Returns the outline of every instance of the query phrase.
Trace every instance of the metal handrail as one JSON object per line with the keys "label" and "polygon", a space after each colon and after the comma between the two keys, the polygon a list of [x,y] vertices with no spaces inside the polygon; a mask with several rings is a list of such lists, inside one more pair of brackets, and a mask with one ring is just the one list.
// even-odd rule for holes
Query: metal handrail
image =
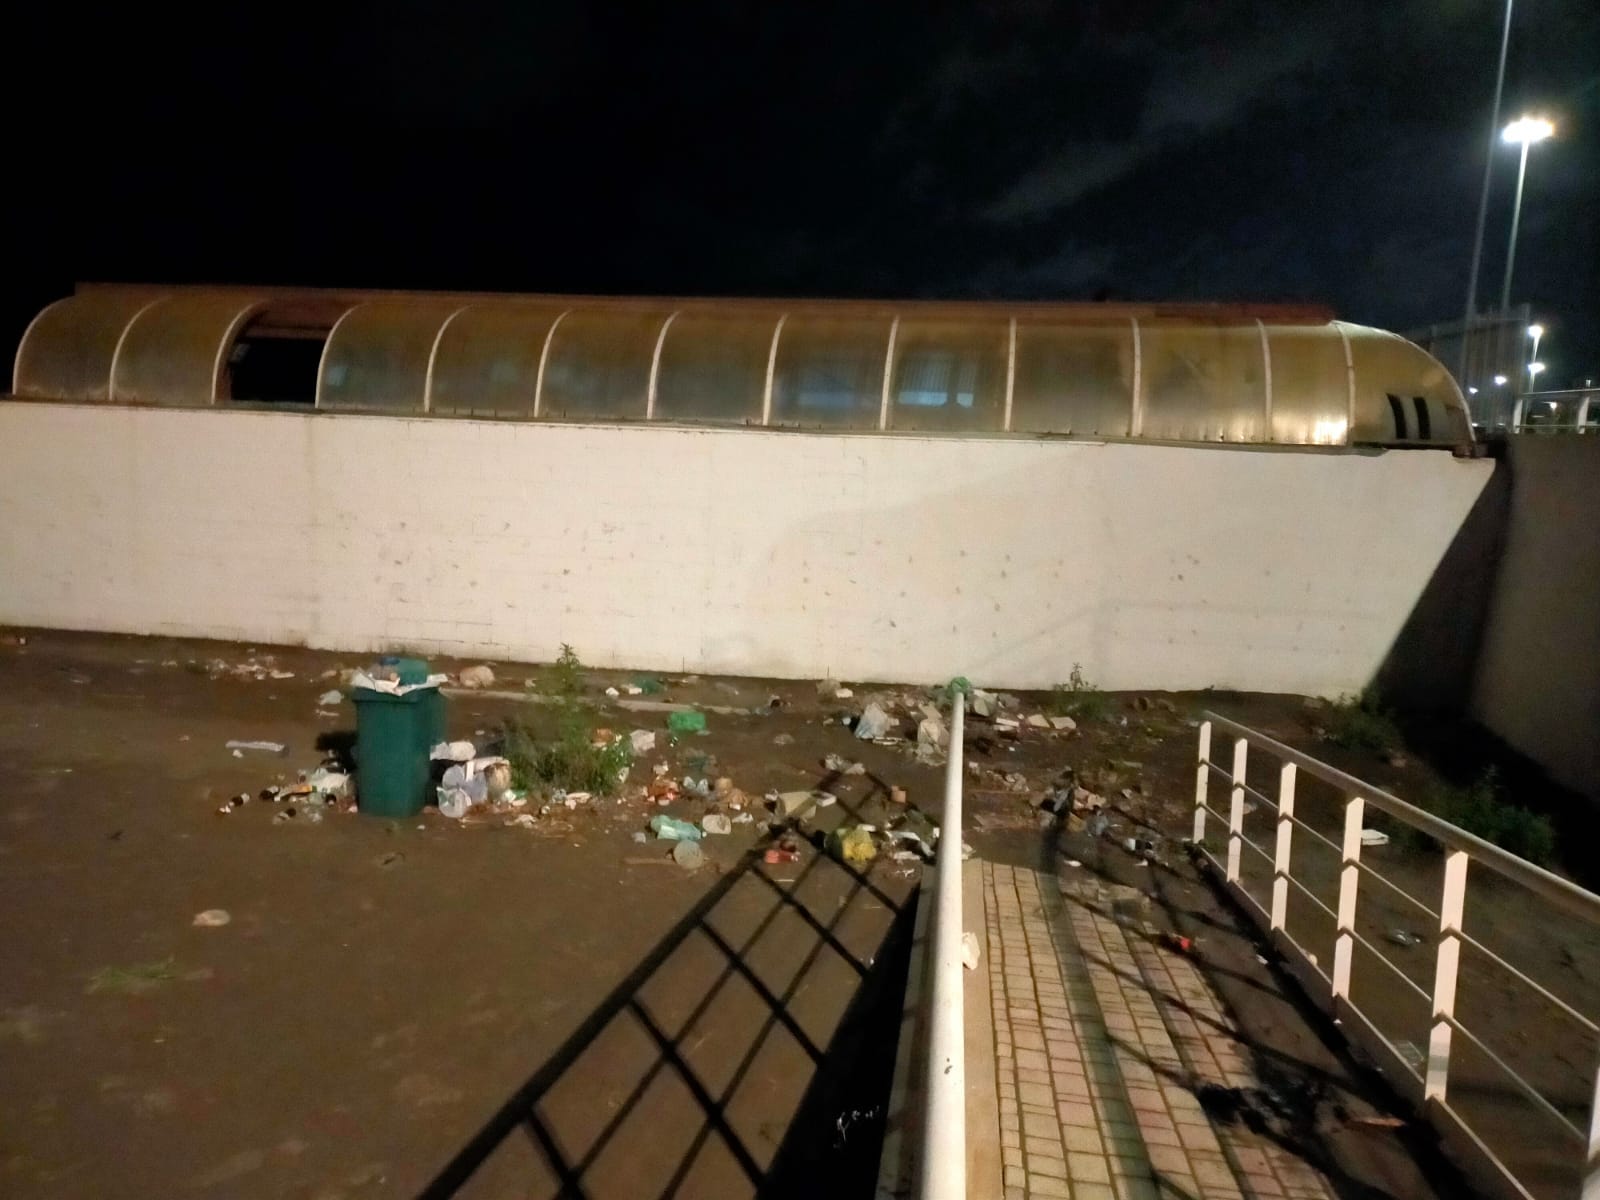
{"label": "metal handrail", "polygon": [[[1275,944],[1287,951],[1300,977],[1330,989],[1326,1002],[1335,1016],[1347,1016],[1346,1030],[1421,1086],[1427,1112],[1524,1197],[1528,1190],[1448,1099],[1452,1034],[1461,1034],[1543,1112],[1588,1144],[1582,1169],[1582,1200],[1600,1200],[1600,1061],[1597,1065],[1587,1134],[1454,1016],[1461,949],[1468,945],[1590,1032],[1600,1032],[1599,1025],[1463,930],[1468,868],[1482,866],[1591,926],[1600,928],[1600,898],[1364,781],[1218,714],[1206,712],[1200,725],[1194,813],[1194,850],[1224,874],[1229,888],[1268,926]],[[1438,921],[1432,991],[1426,990],[1378,946],[1356,929],[1358,888],[1363,878],[1374,880]],[[1431,1007],[1431,1017],[1424,1071],[1417,1071],[1364,1011],[1352,1001],[1351,977],[1357,945],[1366,950]],[[1438,842],[1446,851],[1439,909],[1435,911],[1361,858],[1367,804]],[[1337,911],[1326,906],[1292,870],[1294,831],[1298,827],[1341,855]],[[1338,844],[1305,823],[1294,812],[1295,775],[1302,770],[1339,790],[1344,796],[1343,841]],[[1298,892],[1335,921],[1334,967],[1329,975],[1287,931],[1290,893]],[[1273,862],[1271,911],[1242,885],[1240,848],[1245,845]],[[1255,796],[1275,809],[1275,854],[1243,835],[1245,795]],[[1250,749],[1264,750],[1280,763],[1279,795],[1275,802],[1245,781]],[[1210,761],[1213,726],[1235,736],[1231,772]],[[1225,864],[1207,848],[1205,836],[1208,815],[1227,824],[1228,849]],[[1223,816],[1206,801],[1212,774],[1227,780],[1231,791],[1230,815]]]}
{"label": "metal handrail", "polygon": [[1589,922],[1600,924],[1600,897],[1576,885],[1451,824],[1422,809],[1286,745],[1208,710],[1203,719],[1268,751],[1281,761],[1289,762],[1349,794],[1359,796],[1386,813],[1422,831],[1449,848],[1466,852],[1474,861],[1529,889],[1540,897]]}
{"label": "metal handrail", "polygon": [[923,1200],[966,1200],[965,1068],[964,1059],[962,859],[963,855],[962,817],[964,693],[953,685],[944,803],[938,845],[932,946],[931,1013],[924,1081],[927,1100],[920,1159],[919,1197]]}

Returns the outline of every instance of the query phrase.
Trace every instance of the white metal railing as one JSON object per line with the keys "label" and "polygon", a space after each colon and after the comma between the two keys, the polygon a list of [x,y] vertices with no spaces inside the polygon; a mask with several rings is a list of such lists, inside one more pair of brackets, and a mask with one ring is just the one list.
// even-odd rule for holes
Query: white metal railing
{"label": "white metal railing", "polygon": [[[1416,1100],[1439,1129],[1496,1173],[1514,1196],[1533,1196],[1449,1099],[1452,1038],[1459,1033],[1568,1138],[1580,1146],[1581,1200],[1600,1200],[1600,1061],[1596,1065],[1587,1131],[1574,1122],[1455,1016],[1458,969],[1463,942],[1592,1035],[1600,1035],[1600,1026],[1462,930],[1469,866],[1488,870],[1513,882],[1600,933],[1600,898],[1427,812],[1256,731],[1208,711],[1199,728],[1193,828],[1194,849],[1224,875],[1230,890],[1268,930],[1273,942],[1308,989]],[[1381,885],[1438,922],[1432,989],[1426,992],[1355,926],[1357,899],[1363,879]],[[1351,972],[1357,944],[1373,955],[1430,1006],[1431,1020],[1426,1058],[1420,1073],[1351,999]],[[1445,852],[1442,889],[1437,912],[1362,861],[1362,830],[1368,805],[1439,842]],[[1295,814],[1296,778],[1301,771],[1335,788],[1344,798],[1342,839],[1335,843]],[[1330,909],[1292,869],[1296,836],[1309,836],[1340,854],[1337,911]],[[1336,931],[1331,975],[1288,932],[1288,916],[1291,894],[1334,920]],[[1272,865],[1271,905],[1265,907],[1241,884],[1242,855],[1248,849]],[[1245,796],[1275,813],[1275,839],[1270,851],[1244,836]],[[1246,780],[1251,748],[1270,754],[1278,770],[1277,797],[1268,796]],[[1228,843],[1221,862],[1204,843],[1208,816],[1225,823]],[[1212,761],[1213,729],[1233,736],[1230,767]],[[1209,805],[1209,783],[1213,774],[1230,785],[1227,814]]]}
{"label": "white metal railing", "polygon": [[965,1078],[963,984],[962,818],[964,693],[952,684],[948,763],[938,845],[931,964],[931,1012],[924,1077],[926,1103],[921,1145],[919,1191],[920,1200],[966,1200]]}

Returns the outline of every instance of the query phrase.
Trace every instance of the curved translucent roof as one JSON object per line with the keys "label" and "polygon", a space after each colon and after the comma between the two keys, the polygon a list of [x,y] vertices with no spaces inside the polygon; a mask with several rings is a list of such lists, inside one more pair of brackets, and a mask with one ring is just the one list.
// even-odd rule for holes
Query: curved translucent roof
{"label": "curved translucent roof", "polygon": [[463,306],[453,302],[433,300],[387,299],[364,302],[348,310],[330,330],[316,384],[316,407],[336,411],[421,412],[426,410],[428,374],[437,338],[446,320]]}
{"label": "curved translucent roof", "polygon": [[13,391],[16,395],[74,401],[100,401],[109,400],[113,362],[125,331],[140,313],[163,298],[159,292],[105,290],[80,293],[54,303],[39,314],[23,335],[15,361]]}
{"label": "curved translucent roof", "polygon": [[1324,312],[1278,307],[975,304],[670,300],[298,291],[90,287],[40,313],[19,347],[13,389],[23,397],[187,405],[218,403],[219,372],[246,322],[263,335],[323,341],[314,391],[317,407],[335,411],[564,420],[621,420],[769,426],[816,430],[1023,434],[1241,444],[1464,443],[1472,437],[1459,391],[1445,368],[1416,346],[1384,331],[1328,320]]}
{"label": "curved translucent roof", "polygon": [[226,354],[241,326],[262,306],[259,298],[197,293],[166,295],[138,312],[125,329],[111,370],[111,399],[118,402],[191,405],[214,405]]}

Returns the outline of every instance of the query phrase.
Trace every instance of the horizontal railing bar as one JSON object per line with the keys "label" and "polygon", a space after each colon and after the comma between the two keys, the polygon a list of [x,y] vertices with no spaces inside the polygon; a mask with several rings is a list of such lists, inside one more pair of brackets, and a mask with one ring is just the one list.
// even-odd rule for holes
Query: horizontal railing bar
{"label": "horizontal railing bar", "polygon": [[1308,833],[1336,853],[1343,856],[1343,849],[1340,844],[1325,835],[1298,817],[1292,815],[1288,818],[1294,825]]}
{"label": "horizontal railing bar", "polygon": [[1284,877],[1319,909],[1337,923],[1338,918],[1335,910],[1324,903],[1311,891],[1309,887],[1291,874]]}
{"label": "horizontal railing bar", "polygon": [[1555,1005],[1591,1033],[1600,1033],[1600,1026],[1517,968],[1505,959],[1469,935],[1458,931],[1457,935],[1465,943],[1507,971],[1520,982],[1534,990],[1547,1000]]}
{"label": "horizontal railing bar", "polygon": [[1355,864],[1362,873],[1399,895],[1436,921],[1440,919],[1440,914],[1383,875],[1374,868],[1363,861],[1357,861]]}
{"label": "horizontal railing bar", "polygon": [[1554,874],[1534,865],[1411,804],[1256,731],[1208,710],[1202,718],[1258,747],[1350,795],[1358,795],[1374,807],[1418,829],[1447,847],[1468,853],[1475,862],[1529,889],[1539,896],[1590,923],[1600,925],[1600,897]]}
{"label": "horizontal railing bar", "polygon": [[1207,812],[1225,824],[1229,823],[1231,819],[1228,815],[1219,812],[1208,804],[1202,805]]}
{"label": "horizontal railing bar", "polygon": [[1261,792],[1246,782],[1236,784],[1230,772],[1207,760],[1200,760],[1214,772],[1231,785],[1239,786],[1248,795],[1267,805],[1275,811],[1277,810],[1277,804],[1275,800]]}
{"label": "horizontal railing bar", "polygon": [[1420,1084],[1423,1080],[1423,1074],[1402,1057],[1386,1033],[1380,1029],[1361,1009],[1352,1004],[1347,1000],[1338,1003],[1335,1009],[1335,1019],[1352,1018],[1364,1026],[1374,1038],[1385,1044],[1395,1063]]}
{"label": "horizontal railing bar", "polygon": [[1379,961],[1406,984],[1423,1002],[1431,1005],[1432,999],[1430,994],[1407,975],[1371,941],[1360,933],[1352,929],[1348,931],[1355,941],[1366,949]]}
{"label": "horizontal railing bar", "polygon": [[1439,1015],[1436,1019],[1442,1019],[1454,1030],[1467,1038],[1487,1057],[1531,1100],[1580,1141],[1586,1143],[1588,1135],[1527,1082],[1522,1076],[1507,1064],[1474,1033],[1453,1016]]}

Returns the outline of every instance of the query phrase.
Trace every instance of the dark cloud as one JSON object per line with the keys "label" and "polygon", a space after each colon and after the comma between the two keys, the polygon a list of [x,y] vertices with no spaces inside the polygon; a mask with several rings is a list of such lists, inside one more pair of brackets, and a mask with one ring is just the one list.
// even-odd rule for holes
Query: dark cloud
{"label": "dark cloud", "polygon": [[[7,110],[18,114],[11,195],[27,236],[6,297],[10,327],[79,277],[213,279],[540,290],[1087,297],[1104,290],[1135,298],[1283,297],[1325,302],[1351,318],[1396,327],[1455,317],[1462,306],[1498,31],[1497,4],[1484,0],[1091,3],[684,5],[631,10],[581,3],[426,5],[410,1],[383,5],[224,7],[205,18],[50,8],[15,17],[18,72],[5,79]],[[1591,0],[1545,0],[1518,13],[1506,110],[1539,103],[1561,122],[1560,140],[1536,150],[1515,289],[1549,316],[1554,370],[1600,369],[1600,90],[1600,11]],[[1514,159],[1499,156],[1482,297],[1497,297]]]}

